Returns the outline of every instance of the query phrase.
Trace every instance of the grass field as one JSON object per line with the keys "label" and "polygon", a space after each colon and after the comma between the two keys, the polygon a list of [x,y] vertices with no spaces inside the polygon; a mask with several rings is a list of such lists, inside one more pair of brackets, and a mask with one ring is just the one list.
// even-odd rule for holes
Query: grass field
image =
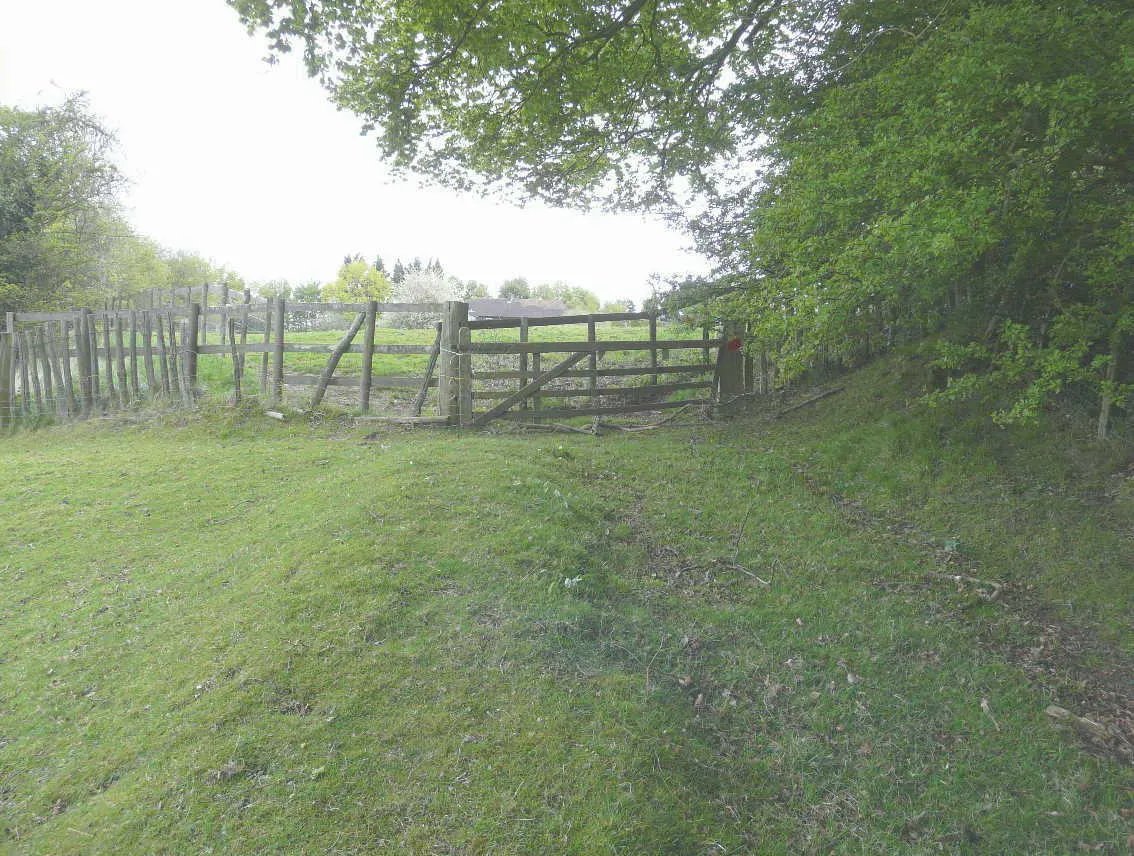
{"label": "grass field", "polygon": [[[899,363],[883,361],[852,379],[846,392],[776,421],[756,414],[625,437],[363,431],[343,422],[271,421],[249,411],[213,411],[141,425],[102,423],[19,434],[1,441],[5,510],[0,530],[0,852],[37,853],[994,853],[1126,852],[1133,808],[1131,767],[1121,754],[1056,727],[1043,712],[1052,701],[1087,715],[1105,687],[1129,678],[1134,494],[1128,445],[1092,446],[1070,422],[1011,436],[900,409],[906,383]],[[941,572],[1009,583],[1004,596],[988,602],[980,585],[941,579]]]}

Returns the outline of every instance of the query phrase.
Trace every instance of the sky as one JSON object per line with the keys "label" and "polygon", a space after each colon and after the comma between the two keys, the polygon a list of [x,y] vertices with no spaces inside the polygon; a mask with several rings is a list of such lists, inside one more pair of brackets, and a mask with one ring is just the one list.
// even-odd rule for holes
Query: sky
{"label": "sky", "polygon": [[326,93],[290,56],[274,67],[264,62],[265,41],[249,35],[224,0],[0,0],[0,103],[25,109],[56,103],[69,93],[86,91],[91,108],[119,138],[118,161],[131,181],[125,197],[128,216],[136,230],[170,249],[197,252],[253,281],[287,279],[295,283],[332,280],[345,254],[361,253],[368,259],[439,258],[448,273],[497,287],[505,279],[522,275],[534,283],[561,281],[591,289],[607,300],[648,297],[648,277],[704,271],[706,262],[687,250],[687,237],[638,216],[558,210],[533,203],[522,207],[393,178],[379,158],[374,140],[360,135],[360,119],[334,109]]}

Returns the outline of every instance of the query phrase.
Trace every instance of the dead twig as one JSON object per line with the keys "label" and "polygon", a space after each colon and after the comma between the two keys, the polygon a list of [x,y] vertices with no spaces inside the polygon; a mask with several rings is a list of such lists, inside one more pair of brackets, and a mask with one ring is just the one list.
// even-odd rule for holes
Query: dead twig
{"label": "dead twig", "polygon": [[996,581],[984,580],[964,575],[927,571],[925,575],[932,578],[949,580],[958,583],[969,583],[975,585],[987,587],[991,589],[990,593],[981,593],[984,598],[989,601],[994,601],[998,599],[1006,585]]}

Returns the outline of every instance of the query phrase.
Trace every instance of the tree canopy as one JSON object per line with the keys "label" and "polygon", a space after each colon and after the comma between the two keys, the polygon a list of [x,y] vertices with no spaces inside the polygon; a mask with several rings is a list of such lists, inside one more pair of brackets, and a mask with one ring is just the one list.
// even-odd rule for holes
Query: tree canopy
{"label": "tree canopy", "polygon": [[[1134,137],[1134,19],[1122,0],[697,0],[556,0],[422,0],[413,3],[343,0],[230,0],[250,29],[265,31],[273,55],[296,48],[339,105],[358,113],[391,161],[457,187],[505,188],[560,204],[655,208],[679,220],[716,266],[713,275],[682,289],[712,314],[750,320],[756,337],[792,372],[823,358],[855,359],[876,342],[933,331],[945,316],[969,318],[941,363],[960,374],[973,368],[1014,388],[1020,397],[1006,418],[1024,417],[1065,384],[1087,381],[1112,400],[1121,400],[1131,367],[1115,368],[1134,329],[1134,209],[1130,142]],[[955,394],[969,394],[977,387],[957,381]]]}

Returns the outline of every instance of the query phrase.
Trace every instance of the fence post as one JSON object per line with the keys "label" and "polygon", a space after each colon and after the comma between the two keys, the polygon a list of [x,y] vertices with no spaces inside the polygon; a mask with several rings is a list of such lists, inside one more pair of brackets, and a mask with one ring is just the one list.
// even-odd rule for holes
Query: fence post
{"label": "fence post", "polygon": [[185,338],[185,368],[187,392],[190,401],[195,399],[198,389],[198,333],[201,316],[201,305],[193,302],[189,308],[187,331]]}
{"label": "fence post", "polygon": [[744,379],[743,326],[735,322],[723,322],[717,365],[718,395],[718,403],[722,403],[727,399],[744,393]]}
{"label": "fence post", "polygon": [[459,371],[460,329],[468,324],[468,304],[460,301],[447,301],[444,314],[440,347],[438,399],[439,403],[439,415],[445,418],[452,424],[459,424],[461,393]]}
{"label": "fence post", "polygon": [[465,325],[461,327],[459,333],[458,381],[459,395],[460,421],[461,425],[470,425],[473,419],[472,373],[471,334],[471,330],[467,325],[467,316]]}
{"label": "fence post", "polygon": [[[657,338],[657,312],[651,312],[649,318],[649,340],[651,344],[650,353],[650,368],[655,371],[658,367],[658,351],[656,346]],[[650,375],[650,385],[658,385],[658,375],[655,373]]]}
{"label": "fence post", "polygon": [[[589,393],[591,406],[594,406],[597,387],[597,371],[598,355],[596,350],[590,350],[588,357],[588,365],[589,375],[587,384]],[[596,340],[596,326],[593,315],[588,314],[587,319],[587,340],[590,345],[595,346]]]}
{"label": "fence post", "polygon": [[271,401],[278,406],[283,400],[283,371],[284,349],[284,327],[285,299],[277,298],[275,302],[273,318],[273,325],[275,329],[275,340],[273,347],[272,381],[271,386],[272,392]]}
{"label": "fence post", "polygon": [[362,413],[369,413],[372,376],[372,371],[377,310],[377,301],[370,300],[367,304],[364,331],[359,406]]}
{"label": "fence post", "polygon": [[10,382],[10,369],[13,356],[11,344],[12,336],[9,332],[2,332],[0,336],[0,428],[9,425],[14,421],[11,414],[12,390]]}

